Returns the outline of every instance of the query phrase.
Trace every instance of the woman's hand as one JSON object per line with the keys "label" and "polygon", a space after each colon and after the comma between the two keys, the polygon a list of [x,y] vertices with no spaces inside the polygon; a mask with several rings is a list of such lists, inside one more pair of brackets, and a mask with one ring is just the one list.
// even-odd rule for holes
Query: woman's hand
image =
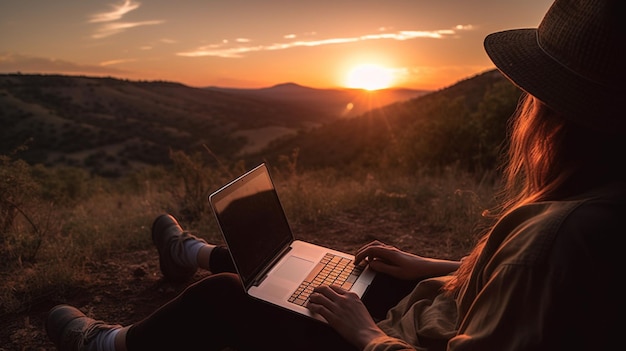
{"label": "woman's hand", "polygon": [[386,335],[376,324],[370,315],[363,303],[355,293],[347,291],[337,286],[318,286],[310,296],[310,301],[307,306],[312,312],[320,314],[335,330],[347,340],[362,350],[372,339]]}
{"label": "woman's hand", "polygon": [[378,241],[374,241],[358,249],[355,255],[355,264],[359,264],[363,261],[367,262],[373,270],[384,273],[397,278],[409,280],[421,278],[448,274],[458,269],[460,262],[456,261],[427,258],[408,253],[391,246]]}

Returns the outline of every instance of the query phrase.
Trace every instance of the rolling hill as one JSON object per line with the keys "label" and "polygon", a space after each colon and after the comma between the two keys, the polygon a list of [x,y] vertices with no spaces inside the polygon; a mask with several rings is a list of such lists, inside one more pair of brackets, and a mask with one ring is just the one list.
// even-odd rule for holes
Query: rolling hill
{"label": "rolling hill", "polygon": [[521,92],[497,71],[492,70],[464,79],[451,86],[411,99],[394,103],[383,107],[366,111],[357,118],[334,120],[302,134],[277,140],[259,154],[250,156],[249,163],[257,163],[263,160],[278,162],[282,156],[296,154],[300,168],[320,168],[341,166],[350,170],[350,166],[371,168],[376,167],[404,167],[411,171],[428,165],[434,169],[454,164],[469,170],[494,168],[499,153],[506,136],[506,125],[519,100]]}
{"label": "rolling hill", "polygon": [[290,83],[262,89],[194,88],[177,83],[157,81],[135,81],[77,76],[4,74],[0,76],[0,126],[0,154],[8,154],[24,146],[17,156],[31,163],[85,167],[98,174],[113,176],[133,171],[147,164],[162,164],[169,163],[169,149],[194,152],[207,148],[221,158],[230,159],[242,154],[256,152],[273,140],[286,135],[294,135],[342,118],[386,104],[425,94],[421,91],[393,90],[372,93],[358,90],[334,90],[314,89]]}
{"label": "rolling hill", "polygon": [[322,115],[327,115],[345,117],[355,117],[373,109],[382,107],[399,101],[403,101],[418,97],[430,91],[394,88],[372,91],[368,91],[357,89],[315,89],[299,85],[295,83],[284,83],[267,88],[255,89],[236,89],[230,88],[208,87],[209,90],[231,93],[249,97],[260,98],[282,103],[306,107]]}
{"label": "rolling hill", "polygon": [[299,168],[333,167],[339,165],[401,167],[440,166],[457,163],[468,169],[492,167],[505,134],[505,122],[515,107],[520,92],[494,70],[478,74],[435,92],[395,89],[371,92],[349,89],[314,89],[290,83],[259,89],[237,89],[213,87],[195,88],[172,82],[154,81],[135,81],[77,76],[0,74],[0,155],[13,155],[33,164],[77,166],[102,176],[115,177],[140,169],[146,165],[166,165],[171,163],[170,150],[182,151],[189,154],[204,153],[209,162],[242,160],[248,163],[277,162],[286,156],[297,154]]}

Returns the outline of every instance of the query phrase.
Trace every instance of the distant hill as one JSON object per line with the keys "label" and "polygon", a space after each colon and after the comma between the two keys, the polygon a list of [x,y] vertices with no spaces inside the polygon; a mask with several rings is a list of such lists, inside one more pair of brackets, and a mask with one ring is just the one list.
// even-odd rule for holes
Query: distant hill
{"label": "distant hill", "polygon": [[295,83],[285,83],[266,88],[254,89],[240,89],[213,87],[207,87],[206,89],[237,94],[242,96],[262,98],[284,103],[307,107],[311,111],[316,111],[324,115],[347,117],[352,117],[360,115],[370,110],[388,105],[399,101],[403,101],[415,98],[430,92],[426,90],[417,90],[401,88],[392,88],[374,91],[370,91],[358,89],[318,89],[302,86]]}
{"label": "distant hill", "polygon": [[265,160],[275,163],[280,162],[281,157],[297,153],[297,164],[301,169],[330,167],[348,169],[352,166],[370,168],[383,167],[404,167],[410,172],[427,167],[431,169],[453,165],[470,170],[492,169],[496,164],[500,150],[506,137],[506,123],[518,103],[521,92],[495,69],[463,80],[449,87],[422,95],[416,98],[391,104],[377,109],[369,110],[356,118],[335,120],[302,134],[277,140],[259,154],[249,156],[248,163],[255,163]]}
{"label": "distant hill", "polygon": [[177,83],[160,81],[136,81],[78,76],[14,74],[1,74],[0,79],[0,154],[8,154],[25,144],[28,148],[17,155],[28,162],[49,165],[67,165],[84,167],[98,174],[114,176],[133,171],[147,164],[169,164],[169,149],[180,150],[191,153],[207,149],[222,159],[233,159],[245,153],[254,153],[278,138],[304,132],[343,117],[349,116],[396,101],[405,100],[424,93],[420,91],[396,90],[369,92],[349,89],[326,90],[309,88],[290,83],[262,89],[194,88]]}

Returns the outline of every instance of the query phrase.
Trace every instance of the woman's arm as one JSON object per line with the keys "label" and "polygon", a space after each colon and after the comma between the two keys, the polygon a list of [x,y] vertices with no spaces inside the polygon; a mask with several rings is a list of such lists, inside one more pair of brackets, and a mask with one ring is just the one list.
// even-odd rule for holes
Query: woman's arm
{"label": "woman's arm", "polygon": [[[357,295],[336,286],[320,286],[314,289],[307,307],[313,312],[319,314],[342,336],[361,350],[372,343],[391,342],[397,347],[410,350],[410,346],[402,341],[389,337],[375,322],[362,302]],[[378,241],[374,241],[357,250],[355,257],[355,264],[366,262],[376,271],[385,273],[400,279],[416,279],[425,277],[446,275],[458,269],[460,261],[427,258],[402,251],[392,246],[384,244]]]}
{"label": "woman's arm", "polygon": [[430,258],[420,256],[399,250],[395,247],[388,245],[378,241],[374,241],[358,249],[355,255],[355,263],[367,262],[371,268],[376,271],[385,273],[400,279],[416,279],[425,277],[446,275],[458,269],[460,261]]}

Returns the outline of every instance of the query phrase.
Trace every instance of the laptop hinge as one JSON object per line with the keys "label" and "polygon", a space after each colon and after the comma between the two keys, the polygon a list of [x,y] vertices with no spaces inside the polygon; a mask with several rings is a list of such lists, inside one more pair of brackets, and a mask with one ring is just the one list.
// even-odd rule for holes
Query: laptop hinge
{"label": "laptop hinge", "polygon": [[273,268],[276,263],[277,262],[293,248],[290,246],[288,246],[282,250],[279,254],[274,257],[268,265],[266,265],[266,268],[261,271],[257,276],[257,278],[253,281],[252,285],[255,286],[259,286],[267,277],[267,272]]}

